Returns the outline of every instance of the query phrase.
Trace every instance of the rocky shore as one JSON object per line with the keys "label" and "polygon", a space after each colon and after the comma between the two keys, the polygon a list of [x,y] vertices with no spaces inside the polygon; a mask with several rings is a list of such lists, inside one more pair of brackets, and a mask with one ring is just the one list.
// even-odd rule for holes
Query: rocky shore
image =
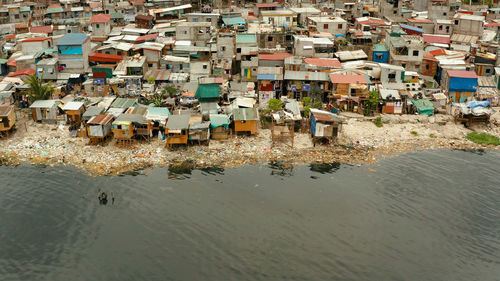
{"label": "rocky shore", "polygon": [[119,175],[125,172],[167,165],[180,165],[188,163],[195,167],[206,167],[217,166],[228,168],[269,161],[280,161],[297,165],[309,163],[328,163],[337,162],[356,165],[373,163],[382,157],[392,156],[411,151],[441,149],[500,149],[500,147],[479,145],[465,139],[466,134],[474,130],[500,136],[500,127],[493,122],[489,126],[475,127],[467,130],[463,125],[453,123],[448,115],[438,115],[434,117],[408,115],[404,116],[382,116],[383,127],[376,127],[369,117],[346,113],[341,116],[344,122],[341,134],[336,144],[314,146],[308,134],[296,134],[294,148],[282,144],[271,148],[270,130],[260,130],[258,136],[250,137],[244,136],[232,138],[226,141],[218,141],[212,140],[208,146],[198,145],[178,148],[171,151],[165,148],[162,141],[155,139],[148,141],[140,141],[132,148],[116,147],[113,140],[103,146],[90,146],[86,138],[70,138],[66,126],[39,124],[29,121],[19,127],[14,135],[7,139],[0,140],[0,165],[15,165],[25,162],[50,166],[63,165],[73,166],[88,172],[90,176],[111,175]]}

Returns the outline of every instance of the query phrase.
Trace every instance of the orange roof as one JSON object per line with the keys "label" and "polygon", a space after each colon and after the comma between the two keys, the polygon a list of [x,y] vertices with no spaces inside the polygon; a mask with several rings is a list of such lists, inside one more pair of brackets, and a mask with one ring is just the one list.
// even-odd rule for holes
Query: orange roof
{"label": "orange roof", "polygon": [[293,54],[285,53],[275,53],[273,54],[259,54],[259,60],[268,60],[279,61],[283,61],[285,58],[293,56],[291,55]]}
{"label": "orange roof", "polygon": [[107,40],[107,37],[91,37],[91,41],[98,42],[102,42]]}
{"label": "orange roof", "polygon": [[10,66],[16,67],[17,65],[16,58],[12,58],[8,60],[7,65]]}
{"label": "orange roof", "polygon": [[15,29],[28,28],[28,23],[26,22],[22,23],[16,23],[15,25]]}
{"label": "orange roof", "polygon": [[428,53],[424,53],[423,58],[424,60],[437,61],[438,61],[429,51]]}
{"label": "orange roof", "polygon": [[111,15],[107,14],[98,14],[93,16],[92,16],[89,22],[90,23],[106,23],[110,21],[111,19]]}
{"label": "orange roof", "polygon": [[437,49],[439,50],[435,50],[428,52],[434,56],[445,55],[446,55],[446,50],[442,49]]}
{"label": "orange roof", "polygon": [[385,21],[378,19],[372,18],[368,18],[368,19],[363,21],[359,21],[359,24],[363,24],[376,25],[388,25]]}
{"label": "orange roof", "polygon": [[137,40],[136,38],[135,43],[139,43],[154,39],[155,38],[159,35],[159,33],[155,33],[153,34],[149,34],[137,37]]}
{"label": "orange roof", "polygon": [[367,84],[367,82],[364,76],[363,75],[359,75],[339,74],[331,73],[330,75],[330,79],[332,83],[337,84]]}
{"label": "orange roof", "polygon": [[120,62],[123,58],[123,56],[117,55],[106,54],[100,53],[91,53],[89,56],[89,61],[98,62]]}
{"label": "orange roof", "polygon": [[95,2],[91,1],[90,3],[89,1],[89,7],[93,9],[97,8],[101,8],[102,6],[102,2]]}
{"label": "orange roof", "polygon": [[422,18],[409,18],[408,21],[414,23],[433,23],[433,21],[428,19]]}
{"label": "orange roof", "polygon": [[50,42],[51,38],[47,37],[32,37],[34,38],[30,38],[23,40],[22,39],[22,43],[31,42],[41,42],[49,40]]}
{"label": "orange roof", "polygon": [[305,62],[312,65],[326,67],[337,68],[341,68],[341,64],[339,60],[337,59],[332,59],[312,58],[307,58],[306,57]]}
{"label": "orange roof", "polygon": [[6,39],[11,39],[16,38],[16,34],[9,34],[11,35],[6,35]]}
{"label": "orange roof", "polygon": [[259,8],[264,8],[277,7],[279,6],[278,3],[260,3],[256,4],[256,7]]}
{"label": "orange roof", "polygon": [[9,77],[26,76],[30,76],[35,74],[36,72],[35,70],[31,68],[27,68],[27,69],[20,70],[13,73],[11,73],[7,76]]}

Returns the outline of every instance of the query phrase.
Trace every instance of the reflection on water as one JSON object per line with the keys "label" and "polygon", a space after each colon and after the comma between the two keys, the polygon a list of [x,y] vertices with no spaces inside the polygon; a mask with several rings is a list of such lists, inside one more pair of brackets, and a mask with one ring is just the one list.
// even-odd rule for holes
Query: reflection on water
{"label": "reflection on water", "polygon": [[[234,169],[208,168],[196,171],[190,163],[151,170],[136,176],[90,178],[74,169],[27,166],[0,168],[0,280],[48,280],[52,281],[107,280],[388,280],[500,280],[500,205],[499,152],[487,151],[479,154],[460,151],[435,151],[409,154],[385,160],[368,168],[336,164],[293,166],[277,162]],[[116,196],[116,201],[102,206],[96,196],[99,189]]]}

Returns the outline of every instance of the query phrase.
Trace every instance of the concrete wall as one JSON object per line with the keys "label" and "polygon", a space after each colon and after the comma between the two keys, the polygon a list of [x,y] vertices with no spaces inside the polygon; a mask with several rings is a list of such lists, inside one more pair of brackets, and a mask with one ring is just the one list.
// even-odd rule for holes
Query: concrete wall
{"label": "concrete wall", "polygon": [[35,54],[45,49],[46,49],[50,48],[49,44],[50,40],[44,40],[46,41],[36,42],[23,42],[21,46],[22,48],[22,53],[25,55]]}
{"label": "concrete wall", "polygon": [[111,26],[109,22],[107,23],[93,23],[91,24],[92,28],[92,36],[103,37],[108,35],[111,31]]}

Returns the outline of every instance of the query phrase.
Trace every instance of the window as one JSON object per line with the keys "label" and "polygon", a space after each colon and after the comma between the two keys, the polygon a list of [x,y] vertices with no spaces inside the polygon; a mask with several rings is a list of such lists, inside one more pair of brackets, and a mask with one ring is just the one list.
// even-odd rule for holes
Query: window
{"label": "window", "polygon": [[419,56],[419,51],[418,50],[414,50],[413,52],[413,56]]}
{"label": "window", "polygon": [[193,18],[193,22],[198,22],[198,18]]}
{"label": "window", "polygon": [[397,10],[395,10],[394,9],[393,14],[397,14]]}
{"label": "window", "polygon": [[438,30],[441,30],[439,31],[443,30],[443,25],[439,25]]}
{"label": "window", "polygon": [[329,25],[328,24],[324,24],[324,27],[322,28],[327,29],[329,28]]}
{"label": "window", "polygon": [[286,21],[289,22],[291,22],[291,17],[286,17]]}
{"label": "window", "polygon": [[184,30],[184,34],[187,34],[189,32],[185,31]]}
{"label": "window", "polygon": [[383,59],[383,54],[377,54],[375,55],[376,59]]}
{"label": "window", "polygon": [[446,33],[449,33],[450,31],[450,26],[446,26]]}
{"label": "window", "polygon": [[203,65],[203,69],[206,69],[204,70],[208,69],[208,67],[205,63],[205,65]]}
{"label": "window", "polygon": [[342,29],[343,28],[343,24],[338,24],[338,29]]}
{"label": "window", "polygon": [[212,22],[212,19],[211,18],[207,18],[206,21],[208,22]]}
{"label": "window", "polygon": [[425,68],[426,70],[430,70],[430,66],[427,64],[426,63]]}
{"label": "window", "polygon": [[269,42],[273,41],[273,37],[271,36],[269,36],[267,37]]}
{"label": "window", "polygon": [[447,16],[447,13],[445,12],[443,12],[443,16]]}
{"label": "window", "polygon": [[100,28],[100,25],[98,24],[96,24],[96,28]]}
{"label": "window", "polygon": [[455,25],[458,25],[458,22],[460,21],[456,20],[454,22]]}
{"label": "window", "polygon": [[236,52],[237,50],[237,53],[241,53],[241,48],[237,48]]}
{"label": "window", "polygon": [[396,78],[396,74],[394,73],[390,73],[389,75],[388,73],[388,78],[390,82],[393,81],[391,82],[395,82]]}
{"label": "window", "polygon": [[490,74],[491,73],[491,69],[487,68],[485,71],[486,74]]}
{"label": "window", "polygon": [[226,50],[225,46],[222,46],[221,49],[221,51],[225,51]]}
{"label": "window", "polygon": [[153,67],[153,64],[148,64],[149,69],[150,68]]}

